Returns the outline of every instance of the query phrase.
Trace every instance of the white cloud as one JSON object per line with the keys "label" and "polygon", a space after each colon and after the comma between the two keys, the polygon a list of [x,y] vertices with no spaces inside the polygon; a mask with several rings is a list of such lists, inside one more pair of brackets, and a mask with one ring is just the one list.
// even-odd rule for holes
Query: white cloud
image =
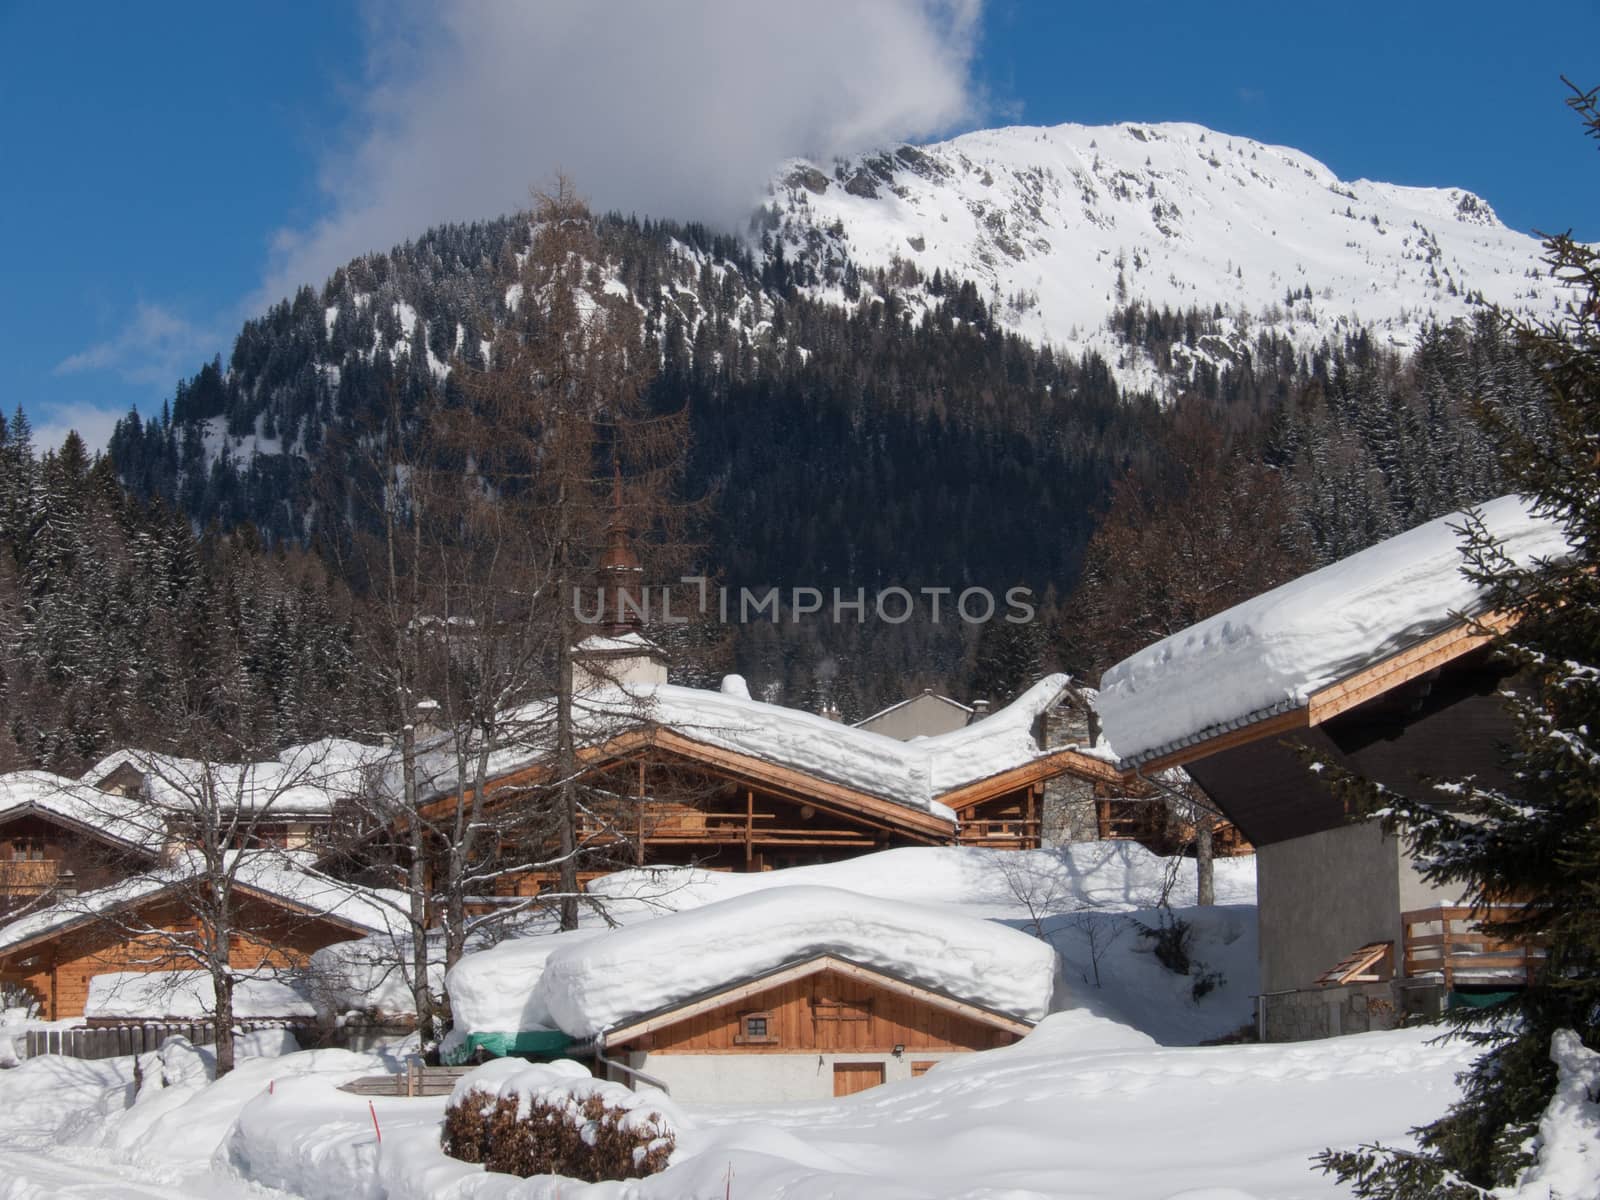
{"label": "white cloud", "polygon": [[369,12],[370,79],[352,145],[328,154],[321,174],[330,212],[308,228],[280,230],[259,302],[271,303],[303,283],[317,284],[353,255],[386,248],[442,221],[486,218],[525,206],[531,189],[564,170],[597,208],[735,224],[758,202],[765,179],[782,158],[799,153],[819,157],[940,133],[975,114],[971,70],[982,0],[622,0],[466,1],[448,6],[414,0],[402,19],[393,5]]}
{"label": "white cloud", "polygon": [[69,431],[76,430],[91,453],[106,450],[114,425],[126,413],[126,409],[104,409],[88,403],[68,403],[51,406],[41,422],[33,426],[31,438],[35,454],[42,455],[49,450],[59,449]]}
{"label": "white cloud", "polygon": [[113,372],[125,382],[168,389],[179,376],[192,373],[222,340],[217,331],[201,328],[163,305],[140,301],[126,324],[114,335],[64,359],[52,370],[57,376],[99,371]]}

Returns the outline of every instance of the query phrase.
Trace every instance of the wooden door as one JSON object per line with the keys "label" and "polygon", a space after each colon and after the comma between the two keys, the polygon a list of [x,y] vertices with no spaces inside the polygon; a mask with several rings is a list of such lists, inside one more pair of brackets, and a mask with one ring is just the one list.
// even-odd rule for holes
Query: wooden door
{"label": "wooden door", "polygon": [[885,1080],[885,1068],[883,1063],[835,1063],[833,1068],[834,1094],[837,1097],[850,1095],[882,1084]]}

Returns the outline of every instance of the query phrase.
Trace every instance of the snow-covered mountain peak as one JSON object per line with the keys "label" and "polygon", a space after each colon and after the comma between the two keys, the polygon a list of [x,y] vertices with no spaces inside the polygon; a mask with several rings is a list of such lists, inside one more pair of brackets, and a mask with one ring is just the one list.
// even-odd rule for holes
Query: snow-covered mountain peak
{"label": "snow-covered mountain peak", "polygon": [[1072,351],[1098,349],[1128,382],[1153,383],[1150,371],[1106,327],[1112,309],[1135,301],[1157,308],[1221,310],[1236,334],[1264,322],[1306,346],[1365,324],[1405,346],[1422,321],[1463,316],[1487,302],[1518,312],[1549,313],[1559,298],[1540,268],[1538,241],[1503,227],[1486,201],[1461,189],[1408,187],[1363,180],[1346,182],[1309,154],[1187,124],[1126,123],[1110,126],[1013,127],[976,131],[941,143],[897,148],[827,165],[792,159],[774,176],[767,219],[791,257],[822,263],[847,257],[860,266],[897,269],[911,295],[934,274],[975,281],[1000,320],[1024,335]]}

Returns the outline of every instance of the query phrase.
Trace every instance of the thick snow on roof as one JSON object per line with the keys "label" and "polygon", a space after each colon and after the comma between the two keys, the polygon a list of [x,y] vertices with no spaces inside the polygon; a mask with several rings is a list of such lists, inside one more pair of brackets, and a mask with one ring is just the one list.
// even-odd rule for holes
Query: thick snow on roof
{"label": "thick snow on roof", "polygon": [[103,758],[80,777],[82,782],[94,786],[125,764],[145,777],[144,789],[150,799],[165,809],[193,809],[199,797],[214,795],[220,804],[248,810],[268,809],[284,813],[325,813],[341,799],[361,793],[373,769],[389,758],[390,750],[337,738],[328,738],[286,749],[273,760],[253,763],[210,762],[134,749],[122,749]]}
{"label": "thick snow on roof", "polygon": [[107,794],[78,781],[43,771],[21,771],[0,776],[0,819],[14,816],[24,809],[50,815],[93,829],[111,839],[154,852],[161,848],[165,837],[164,823],[141,802]]}
{"label": "thick snow on roof", "polygon": [[[349,923],[374,934],[401,928],[406,899],[398,892],[367,888],[331,880],[308,872],[299,856],[271,851],[247,852],[235,871],[236,883],[312,912]],[[171,888],[202,878],[203,870],[196,856],[187,855],[172,863],[94,891],[82,893],[0,927],[0,952],[43,934],[139,901]]]}
{"label": "thick snow on roof", "polygon": [[[161,1018],[185,1020],[208,1018],[215,1011],[215,997],[210,973],[200,970],[151,972],[110,972],[92,977],[84,1012],[84,1018]],[[309,998],[288,983],[274,978],[246,978],[236,982],[233,995],[233,1016],[239,1020],[316,1016]]]}
{"label": "thick snow on roof", "polygon": [[574,649],[576,654],[616,654],[631,653],[636,654],[641,652],[661,654],[661,648],[643,635],[633,630],[619,635],[609,635],[597,634],[584,639]]}
{"label": "thick snow on roof", "polygon": [[555,1022],[544,1003],[544,993],[539,986],[549,957],[558,950],[587,941],[604,932],[599,928],[575,930],[541,936],[509,939],[484,950],[466,954],[448,972],[445,983],[449,995],[454,1028],[462,1034],[509,1032],[555,1028]]}
{"label": "thick snow on roof", "polygon": [[[1306,704],[1313,693],[1409,645],[1452,626],[1460,615],[1482,608],[1481,589],[1462,573],[1462,512],[1430,522],[1228,609],[1142,650],[1109,669],[1102,678],[1097,706],[1108,743],[1125,762],[1148,758],[1231,727]],[[1534,515],[1525,499],[1508,495],[1480,506],[1481,520],[1511,559],[1519,563],[1567,554],[1570,546],[1555,521]]]}
{"label": "thick snow on roof", "polygon": [[548,956],[536,996],[555,1026],[573,1037],[589,1037],[637,1017],[740,982],[783,965],[831,953],[1019,1018],[1036,1022],[1050,1010],[1059,975],[1057,954],[1047,943],[993,922],[831,888],[798,886],[739,897],[562,945]]}
{"label": "thick snow on roof", "polygon": [[[1069,682],[1059,673],[1041,680],[1009,705],[977,723],[951,732],[907,742],[802,711],[754,700],[738,685],[715,691],[671,685],[602,688],[574,700],[588,741],[597,741],[635,727],[657,724],[690,738],[777,764],[950,820],[955,814],[937,798],[947,791],[1024,764],[1043,753],[1034,735],[1035,723]],[[504,773],[538,759],[537,744],[548,736],[550,704],[540,701],[510,719],[531,731],[526,743],[497,752],[491,760],[491,773]],[[454,769],[452,756],[438,752],[425,756],[424,766],[438,791],[448,790]]]}

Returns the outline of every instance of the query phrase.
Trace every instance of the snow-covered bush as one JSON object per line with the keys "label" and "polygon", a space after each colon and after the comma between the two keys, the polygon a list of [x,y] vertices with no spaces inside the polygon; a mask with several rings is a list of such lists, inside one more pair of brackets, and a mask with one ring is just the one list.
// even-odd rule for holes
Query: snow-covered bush
{"label": "snow-covered bush", "polygon": [[488,1170],[517,1176],[558,1175],[594,1182],[641,1178],[664,1170],[676,1145],[676,1134],[667,1115],[623,1085],[593,1079],[577,1064],[565,1063],[537,1066],[502,1060],[462,1081],[446,1110],[442,1146],[445,1155],[470,1163],[482,1163]]}

